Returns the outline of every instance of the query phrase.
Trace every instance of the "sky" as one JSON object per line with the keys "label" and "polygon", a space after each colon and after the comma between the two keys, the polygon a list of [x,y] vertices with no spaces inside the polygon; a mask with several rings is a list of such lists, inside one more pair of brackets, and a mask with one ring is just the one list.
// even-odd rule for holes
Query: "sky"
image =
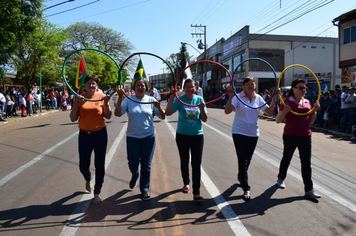
{"label": "sky", "polygon": [[[52,23],[65,28],[77,22],[96,22],[123,34],[125,39],[131,42],[134,48],[131,53],[144,52],[153,54],[165,59],[173,53],[179,53],[182,42],[186,42],[188,54],[194,58],[199,57],[199,51],[197,40],[204,42],[204,37],[193,36],[192,33],[205,33],[192,25],[199,25],[206,26],[206,43],[208,48],[222,38],[226,40],[246,25],[250,25],[250,33],[266,34],[331,37],[338,37],[338,27],[332,25],[332,19],[356,8],[356,1],[352,0],[247,0],[243,1],[237,0],[111,0],[77,0],[70,2],[63,0],[52,0],[45,3],[47,7],[55,6],[44,11],[46,18]],[[165,63],[157,57],[146,55],[141,55],[142,61],[147,75],[154,75],[164,73],[168,73]],[[57,6],[53,5],[64,3]]]}

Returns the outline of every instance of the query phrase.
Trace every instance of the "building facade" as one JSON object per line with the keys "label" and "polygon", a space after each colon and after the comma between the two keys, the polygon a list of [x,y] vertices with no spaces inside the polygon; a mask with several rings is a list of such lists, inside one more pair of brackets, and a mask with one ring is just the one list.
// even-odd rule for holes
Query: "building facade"
{"label": "building facade", "polygon": [[[341,83],[341,71],[338,67],[338,63],[339,57],[338,38],[298,36],[278,35],[256,34],[249,34],[249,26],[245,26],[229,38],[220,40],[206,50],[208,59],[219,63],[229,70],[233,80],[235,88],[241,88],[243,79],[247,76],[251,76],[255,78],[257,86],[257,92],[261,92],[265,89],[269,89],[276,86],[276,76],[279,77],[284,69],[291,65],[299,64],[310,69],[310,71],[300,66],[293,66],[286,70],[281,77],[279,87],[286,85],[290,85],[293,80],[297,78],[301,78],[307,80],[310,85],[318,90],[316,76],[322,87],[322,90],[328,90],[333,89],[335,85]],[[201,65],[197,70],[195,80],[199,80],[205,89],[209,91],[219,90],[223,90],[230,85],[230,77],[225,70],[214,65],[209,65],[206,72]],[[267,64],[260,60],[253,58],[258,58],[267,61],[275,71],[275,75]],[[201,60],[205,57],[202,53],[196,60]],[[206,80],[204,80],[203,73],[206,73]],[[249,59],[243,63],[242,63],[245,59]]]}
{"label": "building facade", "polygon": [[339,66],[342,71],[342,83],[348,83],[353,86],[355,85],[356,81],[355,79],[356,75],[356,9],[341,15],[333,20],[333,25],[338,26],[339,44]]}

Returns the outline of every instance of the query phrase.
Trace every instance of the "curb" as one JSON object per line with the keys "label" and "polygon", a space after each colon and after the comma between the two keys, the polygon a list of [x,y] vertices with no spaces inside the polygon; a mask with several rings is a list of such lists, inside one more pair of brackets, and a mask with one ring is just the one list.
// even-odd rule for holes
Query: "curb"
{"label": "curb", "polygon": [[45,115],[59,112],[59,110],[54,110],[52,111],[48,111],[37,114],[30,116],[23,117],[19,116],[18,118],[12,118],[5,120],[7,121],[2,121],[0,122],[0,126],[19,121],[32,118],[41,116]]}

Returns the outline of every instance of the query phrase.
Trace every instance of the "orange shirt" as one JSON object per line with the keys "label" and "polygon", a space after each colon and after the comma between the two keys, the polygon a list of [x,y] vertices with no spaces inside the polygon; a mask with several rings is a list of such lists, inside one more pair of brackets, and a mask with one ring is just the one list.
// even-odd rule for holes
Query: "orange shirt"
{"label": "orange shirt", "polygon": [[[97,131],[105,127],[106,127],[105,119],[103,115],[103,113],[105,109],[103,100],[95,102],[87,101],[84,100],[80,102],[79,107],[79,116],[78,127],[83,130],[86,131]],[[90,99],[95,100],[102,99],[105,95],[101,93],[97,93]],[[82,94],[83,96],[87,98],[86,94]]]}

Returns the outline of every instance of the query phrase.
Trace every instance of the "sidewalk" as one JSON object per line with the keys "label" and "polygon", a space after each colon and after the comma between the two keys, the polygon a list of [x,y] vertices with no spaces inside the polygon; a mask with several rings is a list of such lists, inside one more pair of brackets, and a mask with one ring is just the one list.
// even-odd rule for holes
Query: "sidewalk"
{"label": "sidewalk", "polygon": [[39,112],[39,108],[37,114],[33,114],[32,116],[21,117],[20,112],[22,111],[18,111],[16,112],[20,115],[18,116],[13,116],[10,118],[6,118],[5,120],[7,121],[0,121],[0,126],[3,125],[10,123],[19,121],[27,119],[30,119],[36,117],[53,113],[56,113],[60,111],[61,110],[56,109],[52,109],[48,111],[44,109],[43,109],[41,113]]}

